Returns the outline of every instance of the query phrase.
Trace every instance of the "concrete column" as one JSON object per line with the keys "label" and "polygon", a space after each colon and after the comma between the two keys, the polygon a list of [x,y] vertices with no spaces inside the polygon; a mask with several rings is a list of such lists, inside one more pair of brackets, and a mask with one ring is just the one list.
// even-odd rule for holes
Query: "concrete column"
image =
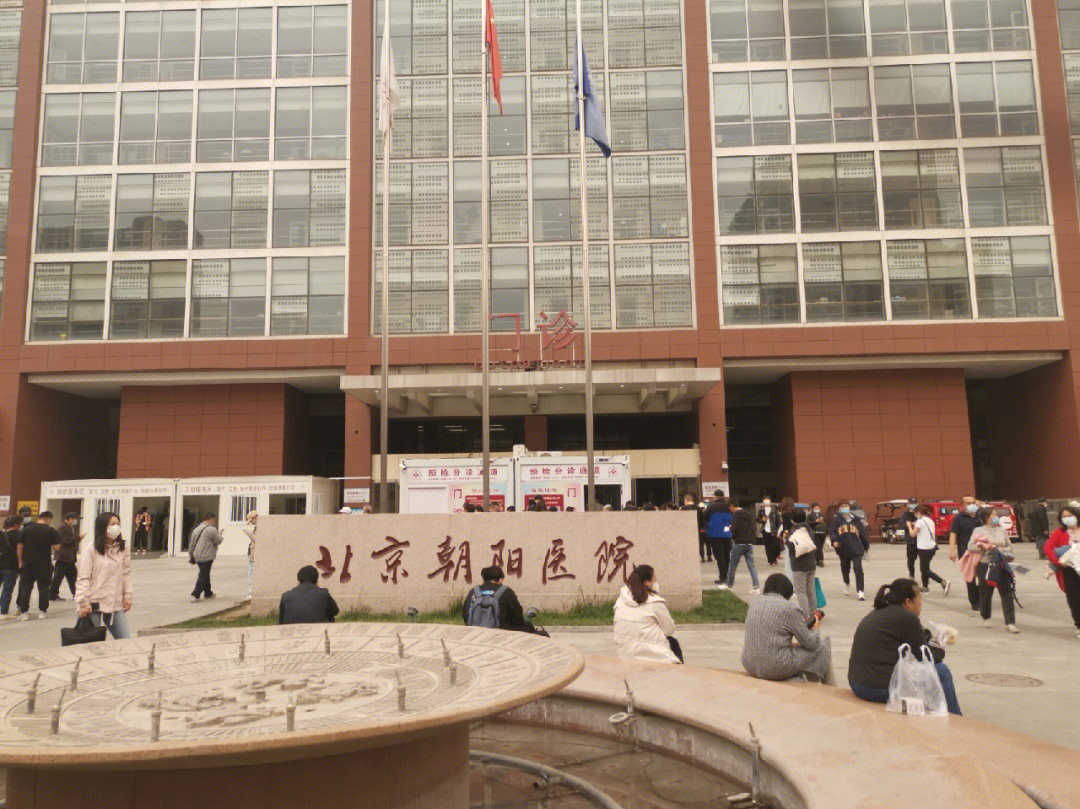
{"label": "concrete column", "polygon": [[524,423],[525,445],[530,452],[543,451],[548,450],[548,428],[546,415],[529,415],[524,417]]}
{"label": "concrete column", "polygon": [[345,401],[345,439],[344,444],[345,458],[344,463],[345,485],[350,488],[371,486],[373,456],[373,448],[377,442],[373,428],[378,426],[373,423],[377,413],[375,409],[352,397],[347,395]]}
{"label": "concrete column", "polygon": [[696,409],[697,413],[697,432],[700,456],[701,481],[727,481],[728,473],[722,470],[722,464],[727,461],[725,397],[723,384],[717,384],[711,391],[698,401]]}

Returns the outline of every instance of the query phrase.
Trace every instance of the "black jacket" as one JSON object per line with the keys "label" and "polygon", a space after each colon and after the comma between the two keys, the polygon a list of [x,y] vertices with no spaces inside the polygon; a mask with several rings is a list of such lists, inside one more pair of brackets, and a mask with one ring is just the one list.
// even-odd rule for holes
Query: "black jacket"
{"label": "black jacket", "polygon": [[[523,610],[515,593],[507,586],[498,601],[499,628],[514,631],[533,632],[532,626],[525,620]],[[470,590],[465,599],[462,612],[463,622],[468,624],[469,617],[476,587]],[[489,594],[495,592],[501,585],[485,582],[479,586],[481,593]]]}
{"label": "black jacket", "polygon": [[339,614],[339,608],[329,592],[313,583],[301,583],[281,596],[279,608],[279,624],[329,623],[334,621],[334,617]]}
{"label": "black jacket", "polygon": [[829,538],[831,542],[840,546],[836,548],[838,555],[850,558],[857,558],[862,556],[869,547],[869,541],[866,527],[858,517],[851,515],[851,520],[845,520],[843,516],[838,515],[833,522],[829,530]]}
{"label": "black jacket", "polygon": [[826,534],[828,530],[828,525],[824,514],[814,514],[812,511],[807,514],[807,527],[816,538]]}
{"label": "black jacket", "polygon": [[790,537],[799,526],[795,526],[789,535],[789,539],[785,543],[788,551],[792,572],[810,572],[816,570],[817,562],[815,553],[809,552],[797,557],[794,543],[790,541]]}
{"label": "black jacket", "polygon": [[1050,532],[1048,516],[1045,508],[1041,504],[1037,504],[1031,508],[1027,518],[1031,532],[1034,537],[1049,537]]}
{"label": "black jacket", "polygon": [[748,545],[754,544],[756,540],[756,530],[754,517],[744,509],[741,508],[732,512],[732,517],[731,530],[733,543]]}
{"label": "black jacket", "polygon": [[905,509],[901,514],[898,525],[898,530],[902,532],[905,540],[909,543],[915,543],[916,538],[909,530],[916,522],[919,515],[909,509]]}
{"label": "black jacket", "polygon": [[[900,605],[890,604],[881,609],[875,609],[863,618],[855,631],[848,669],[849,684],[878,689],[889,688],[893,667],[897,664],[899,647],[905,643],[909,644],[915,657],[922,660],[921,646],[928,641],[918,617]],[[931,646],[931,653],[937,663],[944,659],[944,652]]]}
{"label": "black jacket", "polygon": [[6,531],[0,531],[0,570],[12,570],[17,568],[17,556],[15,547],[18,531],[8,530]]}

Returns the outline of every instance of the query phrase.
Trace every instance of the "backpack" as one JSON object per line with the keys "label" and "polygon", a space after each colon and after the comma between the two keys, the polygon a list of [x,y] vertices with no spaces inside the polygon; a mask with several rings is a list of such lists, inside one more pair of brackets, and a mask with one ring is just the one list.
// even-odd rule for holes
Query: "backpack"
{"label": "backpack", "polygon": [[471,602],[468,616],[467,625],[476,627],[495,628],[500,628],[498,608],[499,599],[507,589],[506,585],[501,585],[492,593],[483,593],[480,585],[475,587],[471,594]]}

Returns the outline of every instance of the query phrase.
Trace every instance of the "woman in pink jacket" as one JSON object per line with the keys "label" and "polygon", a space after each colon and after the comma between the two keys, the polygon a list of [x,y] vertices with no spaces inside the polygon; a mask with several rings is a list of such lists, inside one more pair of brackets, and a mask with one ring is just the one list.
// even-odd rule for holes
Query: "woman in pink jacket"
{"label": "woman in pink jacket", "polygon": [[125,617],[132,604],[132,593],[130,569],[130,555],[121,536],[119,518],[111,512],[104,512],[96,518],[93,543],[83,553],[79,561],[75,597],[79,617],[90,615],[95,625],[106,625],[115,639],[132,637]]}

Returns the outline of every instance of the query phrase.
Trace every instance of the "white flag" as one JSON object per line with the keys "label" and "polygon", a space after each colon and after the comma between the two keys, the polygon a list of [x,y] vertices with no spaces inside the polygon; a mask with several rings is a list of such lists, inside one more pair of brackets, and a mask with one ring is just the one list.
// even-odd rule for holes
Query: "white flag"
{"label": "white flag", "polygon": [[393,115],[400,105],[400,98],[396,73],[394,69],[391,45],[389,36],[384,36],[380,68],[379,91],[379,116],[378,123],[380,131],[385,134],[393,127]]}

